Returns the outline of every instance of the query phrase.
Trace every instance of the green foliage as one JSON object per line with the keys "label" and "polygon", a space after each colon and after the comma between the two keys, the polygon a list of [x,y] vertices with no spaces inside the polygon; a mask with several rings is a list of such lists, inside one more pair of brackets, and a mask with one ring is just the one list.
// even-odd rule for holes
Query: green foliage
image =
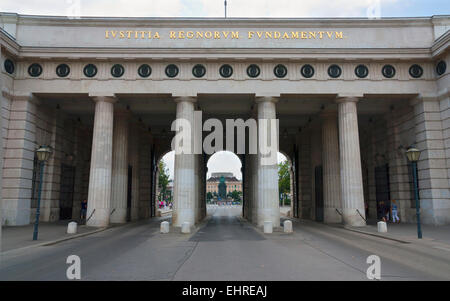
{"label": "green foliage", "polygon": [[234,190],[227,195],[232,198],[234,201],[239,202],[241,201],[241,192]]}
{"label": "green foliage", "polygon": [[158,185],[160,190],[160,194],[159,199],[163,198],[164,199],[167,194],[167,188],[169,184],[172,180],[169,179],[169,171],[163,160],[160,160],[158,165],[159,171]]}
{"label": "green foliage", "polygon": [[278,173],[279,181],[278,179],[279,189],[279,193],[282,194],[286,194],[290,193],[290,179],[289,164],[287,160],[284,161],[278,164]]}
{"label": "green foliage", "polygon": [[206,198],[207,202],[210,202],[213,197],[213,194],[211,192],[207,192]]}

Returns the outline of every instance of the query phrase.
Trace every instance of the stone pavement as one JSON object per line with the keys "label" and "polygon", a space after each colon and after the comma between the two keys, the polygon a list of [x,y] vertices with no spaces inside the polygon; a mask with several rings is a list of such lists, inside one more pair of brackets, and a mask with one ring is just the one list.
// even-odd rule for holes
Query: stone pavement
{"label": "stone pavement", "polygon": [[[370,223],[363,227],[345,227],[348,229],[356,231],[360,231],[370,233],[379,236],[395,239],[407,241],[420,241],[417,237],[417,225],[410,223],[402,223],[398,224],[390,223],[387,224],[388,233],[377,233],[377,225],[374,223]],[[422,225],[422,236],[423,234],[422,242],[433,241],[450,245],[450,225],[435,226],[429,225]]]}
{"label": "stone pavement", "polygon": [[84,225],[78,225],[77,234],[67,234],[67,224],[71,221],[60,221],[56,222],[39,222],[39,231],[38,240],[33,241],[33,234],[34,224],[22,226],[2,226],[2,252],[10,251],[10,250],[22,248],[45,243],[49,243],[58,240],[70,238],[76,235],[85,234],[98,231],[98,228],[88,227]]}

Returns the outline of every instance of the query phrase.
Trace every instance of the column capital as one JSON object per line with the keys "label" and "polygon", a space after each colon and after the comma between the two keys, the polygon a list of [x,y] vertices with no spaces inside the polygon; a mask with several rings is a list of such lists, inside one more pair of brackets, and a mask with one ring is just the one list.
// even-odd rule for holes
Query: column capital
{"label": "column capital", "polygon": [[13,94],[15,95],[10,94],[8,99],[12,100],[13,101],[27,101],[37,105],[41,104],[41,100],[36,96],[32,93],[26,93],[24,94]]}
{"label": "column capital", "polygon": [[98,102],[105,102],[112,103],[112,104],[118,101],[116,97],[112,96],[90,96],[93,101],[97,103]]}
{"label": "column capital", "polygon": [[120,116],[127,117],[131,117],[131,113],[130,110],[129,110],[123,106],[116,106],[119,104],[116,104],[114,108],[114,116]]}
{"label": "column capital", "polygon": [[319,115],[322,119],[326,119],[331,118],[337,119],[338,114],[338,110],[336,106],[336,105],[328,107],[327,107],[320,112]]}
{"label": "column capital", "polygon": [[256,98],[255,96],[255,102],[257,103],[268,102],[277,103],[279,101],[279,97],[263,96],[259,97],[258,95]]}
{"label": "column capital", "polygon": [[342,103],[353,102],[357,103],[362,97],[363,96],[344,96],[338,95],[336,98],[336,103]]}
{"label": "column capital", "polygon": [[413,106],[417,104],[422,102],[433,101],[438,101],[439,99],[439,97],[435,94],[419,94],[412,98],[409,102],[410,105]]}
{"label": "column capital", "polygon": [[197,101],[197,97],[189,96],[182,96],[178,97],[174,97],[173,99],[176,103],[183,102],[187,102],[196,103]]}

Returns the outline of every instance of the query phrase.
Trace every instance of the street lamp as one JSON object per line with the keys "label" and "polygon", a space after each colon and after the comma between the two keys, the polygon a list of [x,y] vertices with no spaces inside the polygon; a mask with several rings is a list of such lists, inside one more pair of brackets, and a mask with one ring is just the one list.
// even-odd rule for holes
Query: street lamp
{"label": "street lamp", "polygon": [[411,162],[412,166],[413,178],[414,192],[416,205],[417,227],[417,234],[419,239],[423,238],[422,237],[421,225],[420,220],[420,209],[419,194],[418,189],[417,168],[417,162],[419,159],[421,152],[421,151],[414,147],[411,147],[406,151],[406,155],[409,161]]}
{"label": "street lamp", "polygon": [[43,175],[44,167],[45,163],[49,158],[52,153],[51,147],[50,146],[42,145],[36,151],[36,156],[39,162],[40,173],[40,177],[38,191],[38,200],[36,214],[36,218],[34,226],[33,239],[33,240],[37,240],[38,236],[38,230],[40,211],[41,190],[42,190]]}

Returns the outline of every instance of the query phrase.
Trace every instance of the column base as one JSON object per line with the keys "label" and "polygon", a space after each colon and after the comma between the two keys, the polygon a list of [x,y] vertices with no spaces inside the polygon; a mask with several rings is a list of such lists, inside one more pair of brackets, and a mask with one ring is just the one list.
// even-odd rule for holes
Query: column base
{"label": "column base", "polygon": [[366,226],[366,222],[365,221],[357,211],[358,209],[361,214],[364,214],[364,211],[362,211],[358,208],[347,208],[342,210],[344,224],[350,226],[357,227],[361,227]]}
{"label": "column base", "polygon": [[257,212],[256,220],[252,221],[256,223],[258,227],[264,226],[264,222],[267,221],[272,221],[273,227],[280,227],[280,215],[279,208],[273,209],[275,208],[272,208],[268,209],[258,209]]}
{"label": "column base", "polygon": [[[342,218],[340,214],[336,211],[336,208],[324,208],[324,223],[330,224],[335,223],[342,223]],[[339,209],[337,210],[341,211],[343,210]]]}
{"label": "column base", "polygon": [[132,208],[131,211],[131,221],[137,221],[139,218],[139,213],[138,215],[139,208]]}
{"label": "column base", "polygon": [[172,216],[173,224],[174,227],[182,227],[183,222],[189,222],[192,227],[195,223],[195,213],[194,209],[175,209]]}
{"label": "column base", "polygon": [[[102,227],[107,227],[109,224],[109,220],[110,214],[109,209],[106,209],[96,208],[95,211],[89,221],[87,221],[86,225],[88,226],[101,228]],[[85,217],[89,219],[89,214]]]}
{"label": "column base", "polygon": [[114,212],[110,217],[110,223],[126,223],[127,213],[127,209],[125,208],[116,208]]}

